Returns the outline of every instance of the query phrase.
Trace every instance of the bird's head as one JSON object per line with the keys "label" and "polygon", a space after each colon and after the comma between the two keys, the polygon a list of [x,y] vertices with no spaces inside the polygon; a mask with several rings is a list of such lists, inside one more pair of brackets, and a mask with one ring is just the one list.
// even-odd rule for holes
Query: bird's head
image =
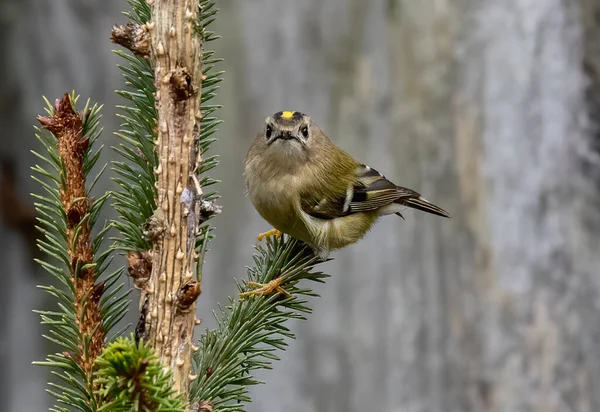
{"label": "bird's head", "polygon": [[270,146],[277,145],[273,147],[295,147],[299,149],[307,148],[310,137],[310,130],[312,121],[310,117],[298,111],[283,111],[275,113],[273,116],[269,116],[265,121],[264,129],[262,134],[266,145]]}
{"label": "bird's head", "polygon": [[262,156],[275,158],[294,163],[302,163],[313,157],[320,147],[330,144],[329,140],[318,127],[309,116],[297,111],[280,111],[266,118],[265,123],[262,129],[257,135],[253,143],[254,150]]}

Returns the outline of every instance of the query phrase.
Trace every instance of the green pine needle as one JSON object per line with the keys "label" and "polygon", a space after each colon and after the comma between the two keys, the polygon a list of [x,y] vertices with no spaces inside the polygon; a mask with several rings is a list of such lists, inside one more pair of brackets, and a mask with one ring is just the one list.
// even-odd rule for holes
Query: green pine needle
{"label": "green pine needle", "polygon": [[[248,269],[248,281],[265,284],[276,278],[283,279],[282,287],[288,292],[290,296],[283,296],[276,293],[268,296],[253,296],[238,300],[230,299],[230,304],[217,316],[218,324],[216,330],[207,330],[200,338],[200,348],[195,357],[195,373],[200,376],[192,385],[190,391],[191,401],[210,401],[214,407],[214,411],[223,412],[245,411],[244,405],[250,401],[248,394],[248,386],[261,383],[252,376],[252,371],[259,369],[270,369],[272,361],[279,359],[274,352],[278,350],[285,350],[290,339],[294,339],[295,335],[286,327],[286,322],[293,319],[304,319],[305,314],[311,313],[311,309],[307,306],[307,297],[317,296],[311,289],[299,288],[298,282],[305,279],[322,283],[327,275],[312,269],[318,261],[310,249],[294,239],[286,237],[278,240],[267,239],[266,246],[258,246],[254,256],[255,266]],[[246,285],[237,284],[240,292],[249,290]]]}
{"label": "green pine needle", "polygon": [[157,356],[153,352],[151,347],[142,341],[137,345],[132,335],[129,339],[120,338],[106,347],[102,354],[95,362],[96,367],[95,380],[97,387],[95,391],[97,398],[102,402],[102,406],[96,410],[100,412],[125,411],[138,412],[182,412],[186,411],[184,400],[179,393],[173,390],[172,374],[168,369],[164,368]]}
{"label": "green pine needle", "polygon": [[[122,142],[114,148],[122,160],[113,162],[113,169],[117,176],[114,181],[122,188],[113,195],[115,209],[120,213],[120,220],[114,223],[121,234],[115,245],[117,249],[125,252],[150,250],[152,246],[143,228],[156,209],[157,190],[155,186],[156,176],[153,170],[159,166],[153,142],[156,138],[156,120],[154,72],[149,60],[136,56],[129,52],[120,50],[114,52],[128,63],[119,67],[123,73],[128,90],[116,91],[120,96],[127,100],[127,104],[119,107],[122,112],[120,116],[123,121],[121,130],[116,134]],[[203,154],[207,152],[210,146],[216,139],[212,138],[220,121],[212,115],[219,106],[206,104],[215,95],[223,72],[214,72],[214,65],[221,60],[211,58],[215,52],[203,51],[203,73],[206,77],[202,85],[202,97],[201,108],[203,115],[200,126],[199,146]],[[129,0],[132,10],[124,14],[137,24],[149,23],[152,11],[145,0]],[[203,188],[219,182],[204,175],[218,164],[217,156],[205,158],[196,172]],[[200,20],[197,26],[197,32],[207,42],[207,33],[205,29],[206,11],[212,16],[218,11],[214,8],[214,3],[202,0],[200,4]],[[206,193],[204,199],[209,201],[217,198],[216,193]],[[198,233],[205,233],[207,228],[199,228]],[[200,268],[204,260],[200,259]],[[206,250],[205,245],[202,254]]]}
{"label": "green pine needle", "polygon": [[[154,149],[156,114],[154,94],[153,70],[148,61],[122,51],[114,52],[129,62],[129,66],[119,66],[124,73],[126,83],[133,91],[120,91],[116,92],[128,101],[131,106],[118,106],[123,112],[120,116],[124,122],[116,135],[122,140],[119,146],[113,148],[124,161],[113,161],[113,170],[118,177],[112,178],[122,189],[113,194],[114,206],[121,218],[115,225],[121,234],[121,238],[117,239],[116,249],[126,251],[151,250],[151,242],[143,232],[144,225],[152,215],[156,207],[157,191],[155,187],[156,177],[153,170],[159,164]],[[130,16],[150,16],[146,1],[130,1],[134,8]]]}
{"label": "green pine needle", "polygon": [[[144,228],[156,209],[157,190],[155,186],[157,177],[153,170],[159,166],[154,144],[156,137],[156,121],[154,70],[149,60],[137,56],[127,51],[118,50],[114,52],[128,63],[119,67],[123,73],[128,89],[116,92],[127,101],[127,105],[119,106],[122,112],[120,116],[123,121],[120,131],[116,134],[122,142],[114,149],[121,159],[112,163],[116,176],[113,180],[120,186],[120,190],[113,194],[114,206],[121,218],[113,224],[122,235],[116,241],[116,249],[123,252],[151,250],[152,246],[151,241],[144,232]],[[213,115],[220,106],[207,104],[217,93],[223,71],[214,71],[215,65],[222,60],[213,58],[215,52],[206,50],[206,43],[218,38],[211,32],[207,31],[207,27],[218,11],[213,0],[201,0],[199,4],[199,19],[196,25],[196,31],[203,40],[203,49],[202,72],[206,77],[202,84],[201,111],[203,116],[200,122],[198,145],[203,155],[203,160],[196,171],[201,187],[206,188],[220,182],[205,175],[218,164],[218,156],[205,156],[211,145],[216,140],[213,135],[221,121]],[[205,223],[197,231],[196,251],[200,256],[197,267],[197,278],[201,279],[202,267],[208,242],[214,237],[211,226]],[[152,11],[145,0],[129,0],[132,10],[124,14],[137,24],[149,23]],[[204,192],[203,200],[212,201],[220,198],[216,192]]]}
{"label": "green pine needle", "polygon": [[[76,410],[88,412],[95,411],[97,406],[91,390],[93,384],[77,360],[88,358],[89,337],[83,337],[76,322],[75,293],[70,266],[69,250],[75,246],[67,244],[67,215],[61,202],[60,190],[66,187],[64,163],[59,154],[57,138],[41,127],[35,127],[37,140],[43,145],[41,153],[33,152],[42,163],[31,168],[35,174],[31,177],[43,188],[43,193],[33,194],[38,215],[38,229],[43,237],[37,241],[40,248],[47,256],[43,259],[35,259],[38,264],[57,280],[58,284],[37,286],[56,299],[57,308],[53,311],[36,311],[41,316],[41,323],[49,328],[44,337],[59,346],[63,352],[48,355],[45,361],[34,363],[52,368],[52,373],[59,381],[50,383],[49,393],[53,394],[57,402],[68,407],[55,406],[52,410],[59,411]],[[76,266],[75,275],[88,268],[94,268],[96,282],[105,280],[104,291],[100,306],[102,314],[102,326],[105,334],[109,333],[117,321],[125,316],[128,304],[127,293],[123,291],[123,284],[117,284],[116,274],[104,275],[110,260],[108,251],[101,251],[102,236],[110,229],[105,225],[93,241],[94,263]],[[99,126],[101,105],[90,105],[89,99],[83,110],[83,136],[89,137],[89,144],[83,155],[83,170],[86,177],[94,170],[102,147],[96,149],[97,141],[102,130]],[[87,215],[81,217],[75,228],[76,234],[81,232],[82,222],[86,222],[91,230],[97,222],[100,211],[108,198],[108,193],[93,200]],[[105,168],[101,167],[97,177],[91,182],[87,179],[86,190],[88,199],[94,184]],[[47,99],[45,111],[48,116],[53,116],[54,107]],[[79,98],[73,93],[69,96],[74,109]],[[88,297],[84,297],[82,304],[85,306]]]}

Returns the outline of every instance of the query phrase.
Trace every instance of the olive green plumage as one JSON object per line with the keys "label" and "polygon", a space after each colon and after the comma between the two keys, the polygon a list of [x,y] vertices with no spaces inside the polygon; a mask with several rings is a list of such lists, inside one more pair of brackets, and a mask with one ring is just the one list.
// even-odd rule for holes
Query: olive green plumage
{"label": "olive green plumage", "polygon": [[275,228],[310,245],[321,258],[326,258],[331,250],[343,247],[361,239],[381,215],[398,214],[407,206],[445,217],[450,217],[444,210],[426,201],[415,191],[395,185],[375,170],[357,161],[347,153],[333,144],[310,117],[298,112],[279,112],[266,119],[266,124],[253,140],[245,160],[245,175],[248,193],[258,213]]}

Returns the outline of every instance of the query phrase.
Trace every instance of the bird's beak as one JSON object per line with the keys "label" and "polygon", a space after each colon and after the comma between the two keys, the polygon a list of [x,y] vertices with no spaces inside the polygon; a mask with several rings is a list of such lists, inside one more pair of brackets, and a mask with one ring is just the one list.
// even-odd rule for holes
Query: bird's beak
{"label": "bird's beak", "polygon": [[274,138],[273,141],[278,139],[287,140],[299,140],[298,138],[289,131],[284,131],[286,132],[283,132]]}

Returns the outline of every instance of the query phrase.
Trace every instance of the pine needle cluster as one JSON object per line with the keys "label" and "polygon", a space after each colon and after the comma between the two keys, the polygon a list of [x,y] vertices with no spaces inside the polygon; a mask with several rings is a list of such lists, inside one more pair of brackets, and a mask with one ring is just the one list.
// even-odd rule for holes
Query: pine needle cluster
{"label": "pine needle cluster", "polygon": [[216,329],[206,331],[200,338],[200,349],[195,358],[195,369],[200,378],[192,384],[191,393],[191,401],[210,400],[216,411],[223,412],[245,411],[245,403],[251,402],[247,387],[261,383],[251,375],[256,369],[271,369],[272,361],[279,359],[275,352],[286,348],[289,340],[294,339],[295,335],[285,324],[292,319],[305,319],[304,315],[311,313],[307,298],[318,296],[310,289],[298,287],[298,281],[305,280],[323,282],[327,275],[313,269],[319,261],[308,247],[288,236],[284,239],[269,239],[265,246],[257,246],[254,261],[255,265],[248,269],[248,280],[237,285],[240,292],[247,291],[249,282],[265,284],[276,278],[280,278],[287,295],[255,296],[243,299],[230,299],[229,305],[216,314],[218,325]]}
{"label": "pine needle cluster", "polygon": [[170,371],[164,368],[150,347],[143,342],[135,343],[133,336],[128,339],[120,338],[108,345],[102,355],[95,362],[97,369],[95,380],[97,386],[96,393],[102,404],[98,412],[126,411],[155,412],[180,412],[185,410],[186,403],[180,394],[172,390],[172,377]]}
{"label": "pine needle cluster", "polygon": [[[212,42],[221,38],[212,31],[208,29],[210,25],[216,18],[218,11],[213,0],[199,0],[199,19],[196,25],[197,32],[201,37],[203,42],[202,59],[202,71],[203,77],[202,84],[201,111],[203,115],[200,124],[198,140],[198,151],[203,154],[201,162],[196,165],[196,174],[201,177],[199,182],[203,190],[220,182],[205,175],[212,169],[218,165],[218,155],[204,156],[217,139],[213,136],[222,120],[215,116],[215,112],[222,106],[210,102],[216,96],[224,71],[215,70],[215,66],[223,60],[215,56],[215,51],[205,49]],[[199,228],[196,243],[196,252],[199,257],[197,263],[196,274],[197,280],[202,281],[202,269],[208,242],[214,237],[212,233],[213,227],[205,222],[210,216],[200,218],[202,224]],[[213,202],[220,197],[215,191],[204,194],[203,202]]]}
{"label": "pine needle cluster", "polygon": [[[121,217],[113,223],[121,235],[116,241],[116,245],[119,250],[127,252],[146,251],[152,249],[151,241],[145,232],[146,225],[156,208],[157,191],[155,186],[156,174],[152,171],[158,167],[158,161],[154,146],[156,135],[156,121],[154,71],[147,57],[122,50],[113,51],[125,61],[126,65],[118,65],[124,76],[127,90],[118,90],[117,93],[126,100],[128,104],[117,106],[121,112],[118,116],[123,120],[120,130],[116,134],[122,142],[113,148],[121,159],[113,161],[113,171],[118,176],[112,179],[122,188],[113,194],[114,207]],[[151,17],[150,7],[145,0],[129,0],[133,10],[123,13],[133,22],[141,26],[149,22]]]}
{"label": "pine needle cluster", "polygon": [[[61,351],[48,356],[45,362],[38,363],[50,367],[59,381],[51,384],[50,391],[60,403],[81,411],[96,411],[96,402],[93,395],[93,362],[100,355],[106,339],[111,340],[110,333],[125,314],[128,303],[127,296],[123,291],[123,284],[118,283],[121,270],[106,274],[112,258],[109,249],[102,250],[102,239],[109,226],[104,226],[93,239],[91,234],[96,225],[100,211],[108,198],[107,193],[94,200],[91,193],[103,170],[90,182],[88,178],[98,160],[102,147],[95,149],[101,132],[99,126],[100,106],[87,104],[79,114],[75,108],[78,97],[66,94],[54,106],[47,102],[47,117],[38,117],[43,128],[37,127],[36,136],[45,150],[44,154],[33,152],[43,164],[34,166],[34,178],[44,190],[44,194],[34,194],[40,230],[44,237],[38,241],[41,250],[46,253],[47,258],[37,262],[58,281],[58,285],[39,286],[57,299],[57,311],[39,311],[43,324],[49,326],[48,334],[44,336],[59,347]],[[65,407],[55,406],[54,411],[68,411]]]}
{"label": "pine needle cluster", "polygon": [[[114,180],[122,188],[114,194],[114,206],[121,218],[114,223],[121,235],[117,240],[118,249],[127,252],[140,253],[150,250],[152,246],[149,224],[156,208],[157,191],[155,170],[159,167],[154,145],[157,136],[156,121],[154,71],[151,58],[130,51],[118,50],[114,52],[126,61],[127,65],[118,65],[123,72],[127,89],[116,91],[129,103],[118,107],[122,112],[119,116],[124,121],[117,135],[122,141],[115,149],[122,160],[113,161],[113,170],[118,176]],[[195,170],[200,186],[204,189],[219,182],[205,175],[218,164],[218,156],[204,156],[216,140],[213,136],[221,122],[214,114],[221,107],[210,102],[216,95],[223,72],[215,70],[215,65],[223,60],[214,56],[214,51],[203,50],[202,69],[203,73],[201,107],[202,117],[195,140],[202,155],[202,162],[197,164]],[[200,11],[196,29],[205,46],[219,37],[207,28],[213,22],[217,13],[214,1],[203,0],[198,3]],[[134,23],[142,27],[150,22],[151,14],[150,6],[145,0],[129,0],[132,9],[124,14]],[[201,268],[208,241],[213,237],[211,233],[213,229],[210,225],[204,223],[199,229],[196,245],[197,253],[201,256],[198,260],[198,277],[201,277]],[[212,202],[220,196],[215,192],[203,193],[203,201]]]}

